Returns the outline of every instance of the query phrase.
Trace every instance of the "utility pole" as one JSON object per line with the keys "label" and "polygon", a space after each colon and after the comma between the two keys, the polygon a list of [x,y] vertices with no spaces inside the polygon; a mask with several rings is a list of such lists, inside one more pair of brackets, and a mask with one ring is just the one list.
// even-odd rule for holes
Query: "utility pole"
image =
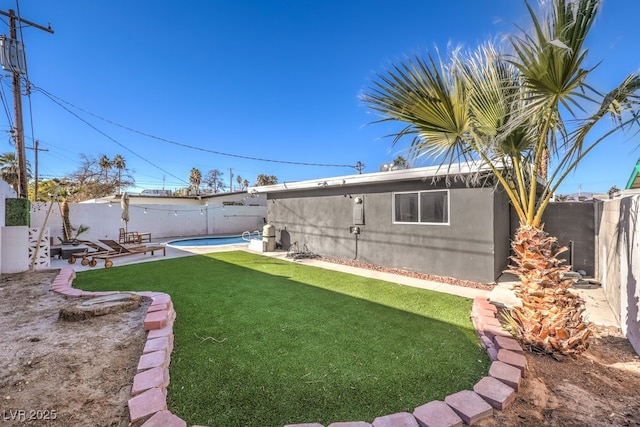
{"label": "utility pole", "polygon": [[233,192],[233,175],[232,168],[229,169],[230,173],[230,189],[229,191],[230,193]]}
{"label": "utility pole", "polygon": [[[19,184],[18,188],[19,192],[18,197],[27,197],[27,173],[25,153],[24,134],[22,110],[20,73],[24,71],[12,66],[11,67],[13,88],[15,117],[15,136],[16,154],[18,165],[18,176]],[[9,20],[10,37],[11,41],[17,41],[16,23],[20,22],[47,32],[54,33],[50,26],[46,27],[31,22],[16,15],[14,10],[11,9],[7,12],[0,10],[0,15],[8,16]]]}
{"label": "utility pole", "polygon": [[25,148],[34,150],[35,162],[35,169],[34,192],[34,201],[38,201],[38,186],[39,182],[38,167],[38,152],[41,151],[50,151],[47,149],[40,149],[39,146],[39,141],[35,139],[34,146],[35,147],[25,147]]}

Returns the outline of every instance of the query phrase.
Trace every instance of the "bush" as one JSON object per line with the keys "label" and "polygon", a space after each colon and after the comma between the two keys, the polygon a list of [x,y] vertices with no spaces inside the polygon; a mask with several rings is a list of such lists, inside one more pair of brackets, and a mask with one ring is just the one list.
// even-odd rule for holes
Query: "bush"
{"label": "bush", "polygon": [[5,226],[30,226],[30,201],[25,198],[6,198],[5,217]]}

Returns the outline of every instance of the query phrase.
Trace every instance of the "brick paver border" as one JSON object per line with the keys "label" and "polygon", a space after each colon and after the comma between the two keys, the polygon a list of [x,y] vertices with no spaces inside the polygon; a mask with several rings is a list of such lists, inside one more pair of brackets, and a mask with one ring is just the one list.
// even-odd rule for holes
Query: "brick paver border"
{"label": "brick paver border", "polygon": [[[526,367],[526,360],[517,341],[501,328],[497,316],[498,310],[487,298],[476,297],[473,302],[471,319],[482,344],[492,361],[488,376],[483,378],[470,390],[464,390],[448,396],[442,401],[428,402],[414,409],[413,413],[398,413],[376,418],[372,424],[362,421],[336,422],[326,427],[364,427],[453,426],[471,425],[481,419],[492,416],[494,410],[502,410],[514,400]],[[185,421],[168,411],[166,402],[169,372],[170,355],[173,348],[173,323],[176,316],[170,296],[160,292],[134,292],[150,303],[144,322],[144,330],[148,331],[146,344],[138,364],[138,370],[132,385],[132,397],[128,402],[131,423],[143,423],[141,427],[187,427]],[[52,283],[51,290],[69,297],[90,298],[112,294],[119,292],[86,292],[71,287],[76,274],[72,267],[62,268]],[[288,424],[283,427],[325,427],[321,424],[311,422],[302,424]]]}

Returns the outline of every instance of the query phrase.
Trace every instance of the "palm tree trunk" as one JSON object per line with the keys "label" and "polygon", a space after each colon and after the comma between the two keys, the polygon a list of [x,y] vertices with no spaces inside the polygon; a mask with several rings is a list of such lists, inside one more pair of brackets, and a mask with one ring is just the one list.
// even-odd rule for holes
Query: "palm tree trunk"
{"label": "palm tree trunk", "polygon": [[66,199],[62,201],[61,209],[63,228],[63,237],[65,242],[71,241],[72,235],[72,229],[70,221],[70,211],[68,202]]}
{"label": "palm tree trunk", "polygon": [[522,305],[514,308],[505,317],[523,345],[531,350],[554,354],[572,355],[580,353],[588,348],[590,334],[589,323],[583,320],[584,302],[572,287],[574,280],[565,276],[570,269],[558,256],[568,249],[564,247],[559,247],[556,238],[548,235],[541,226],[520,225],[512,244],[514,265],[510,266],[510,271],[518,276],[520,282],[516,287],[516,295],[522,300]]}

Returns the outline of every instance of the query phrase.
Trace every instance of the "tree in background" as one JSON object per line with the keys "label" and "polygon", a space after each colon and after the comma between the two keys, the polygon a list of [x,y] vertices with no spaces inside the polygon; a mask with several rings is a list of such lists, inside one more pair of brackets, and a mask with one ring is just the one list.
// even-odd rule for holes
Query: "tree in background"
{"label": "tree in background", "polygon": [[[556,354],[571,354],[583,351],[588,344],[590,330],[582,315],[584,308],[582,299],[568,289],[574,283],[564,275],[568,269],[558,257],[567,248],[557,248],[557,240],[547,235],[541,222],[543,213],[560,184],[588,153],[612,134],[638,123],[640,77],[633,72],[609,92],[595,91],[587,80],[593,69],[584,64],[587,53],[584,44],[601,2],[597,0],[553,0],[543,4],[541,19],[526,1],[534,31],[510,36],[511,53],[504,53],[487,43],[468,55],[456,50],[448,62],[438,56],[419,57],[394,66],[388,73],[379,76],[363,99],[373,109],[383,115],[379,122],[395,121],[403,123],[402,129],[394,134],[393,145],[406,136],[412,137],[411,147],[413,154],[433,159],[444,165],[456,162],[471,162],[490,170],[507,195],[519,219],[520,224],[513,241],[512,271],[521,279],[516,293],[524,304],[512,312],[511,325],[522,343],[532,350]],[[607,127],[604,118],[612,118]]]}
{"label": "tree in background", "polygon": [[122,194],[121,193],[123,187],[122,176],[122,171],[127,168],[126,167],[126,162],[124,158],[119,154],[117,154],[113,159],[111,163],[113,167],[115,167],[118,171],[118,176],[117,174],[118,179],[117,182],[118,194]]}
{"label": "tree in background", "polygon": [[410,166],[408,161],[402,156],[398,156],[394,159],[393,164],[393,166],[397,169],[408,169]]}
{"label": "tree in background", "polygon": [[103,154],[100,158],[98,162],[100,169],[104,172],[104,176],[105,182],[108,178],[110,169],[111,169],[113,165],[111,161],[107,156]]}
{"label": "tree in background", "polygon": [[255,186],[259,186],[274,185],[278,183],[278,178],[274,175],[259,174],[256,178]]}
{"label": "tree in background", "polygon": [[236,181],[238,185],[238,190],[241,191],[245,190],[246,188],[244,185],[244,181],[242,177],[239,175],[236,176]]}
{"label": "tree in background", "polygon": [[224,189],[223,173],[217,169],[213,169],[208,171],[202,181],[213,193],[217,193]]}
{"label": "tree in background", "polygon": [[36,202],[50,202],[59,184],[58,180],[48,179],[39,182],[38,187],[39,187],[38,198],[35,198],[35,182],[31,180],[28,184],[28,195],[30,200]]}
{"label": "tree in background", "polygon": [[191,169],[189,179],[191,186],[195,191],[195,195],[199,195],[199,188],[201,183],[202,177],[200,170],[195,167]]}
{"label": "tree in background", "polygon": [[[14,191],[18,192],[19,183],[18,174],[18,164],[16,156],[14,152],[8,152],[0,155],[0,177],[10,185],[11,185]],[[27,179],[31,179],[31,175],[30,166],[27,161]]]}
{"label": "tree in background", "polygon": [[74,202],[109,196],[114,194],[122,188],[126,188],[134,185],[135,181],[126,168],[126,164],[123,159],[120,165],[125,167],[114,172],[110,167],[105,175],[105,170],[101,165],[100,159],[92,158],[81,153],[81,164],[75,171],[63,178],[63,180],[69,183],[75,189],[73,193],[69,195],[69,201]]}

